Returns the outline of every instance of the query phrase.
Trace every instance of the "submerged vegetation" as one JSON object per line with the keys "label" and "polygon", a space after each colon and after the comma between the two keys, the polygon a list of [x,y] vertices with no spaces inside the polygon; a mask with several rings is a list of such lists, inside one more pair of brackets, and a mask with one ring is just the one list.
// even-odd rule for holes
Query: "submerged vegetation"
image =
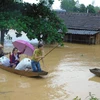
{"label": "submerged vegetation", "polygon": [[[92,92],[89,92],[89,96],[85,98],[87,99],[85,100],[100,100],[100,99],[99,99],[92,94],[90,93]],[[77,96],[72,100],[83,100]]]}

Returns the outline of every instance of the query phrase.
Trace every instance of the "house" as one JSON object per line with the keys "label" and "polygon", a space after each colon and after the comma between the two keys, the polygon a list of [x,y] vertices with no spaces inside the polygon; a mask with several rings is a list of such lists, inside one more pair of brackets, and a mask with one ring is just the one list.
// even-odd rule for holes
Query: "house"
{"label": "house", "polygon": [[73,13],[61,12],[57,12],[57,14],[64,22],[68,30],[69,31],[65,34],[64,41],[68,42],[79,43],[94,44],[100,44],[100,14],[96,14],[84,13]]}

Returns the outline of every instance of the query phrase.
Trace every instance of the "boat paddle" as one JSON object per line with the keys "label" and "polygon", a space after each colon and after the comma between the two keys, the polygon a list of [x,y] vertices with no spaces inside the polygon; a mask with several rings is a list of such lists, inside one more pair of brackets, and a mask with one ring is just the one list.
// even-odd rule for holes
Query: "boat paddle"
{"label": "boat paddle", "polygon": [[51,49],[48,53],[44,55],[44,57],[39,60],[39,61],[46,57],[49,53],[53,51],[58,45],[55,46],[55,47]]}

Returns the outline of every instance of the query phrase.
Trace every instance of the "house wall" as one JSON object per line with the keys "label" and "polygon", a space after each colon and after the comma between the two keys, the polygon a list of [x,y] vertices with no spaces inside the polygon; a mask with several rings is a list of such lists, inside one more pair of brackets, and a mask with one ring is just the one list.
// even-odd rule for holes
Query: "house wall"
{"label": "house wall", "polygon": [[[96,44],[96,38],[95,38],[96,36],[95,35],[79,35],[79,34],[69,34],[68,33],[65,35],[64,40],[65,42],[71,42],[71,43],[82,43],[82,44]],[[99,37],[97,36],[97,37]]]}
{"label": "house wall", "polygon": [[100,33],[99,33],[97,34],[96,35],[96,44],[100,44]]}

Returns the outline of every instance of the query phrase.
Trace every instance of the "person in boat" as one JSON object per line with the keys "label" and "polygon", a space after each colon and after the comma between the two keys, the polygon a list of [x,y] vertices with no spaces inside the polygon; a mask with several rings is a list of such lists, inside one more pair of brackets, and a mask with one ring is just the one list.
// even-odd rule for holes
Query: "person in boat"
{"label": "person in boat", "polygon": [[0,57],[2,57],[8,54],[10,54],[10,51],[9,53],[5,53],[3,50],[3,47],[0,43]]}
{"label": "person in boat", "polygon": [[18,49],[15,47],[14,49],[13,47],[12,54],[10,54],[10,67],[14,67],[15,68],[18,64],[20,61],[20,56],[19,55],[24,53],[25,49],[21,52],[18,52]]}
{"label": "person in boat", "polygon": [[31,59],[27,58],[25,58],[21,60],[19,64],[14,68],[17,70],[23,70],[28,71],[32,71],[31,63]]}
{"label": "person in boat", "polygon": [[43,62],[44,55],[44,51],[43,44],[38,44],[38,48],[34,50],[34,52],[31,59],[32,70],[36,72],[41,72],[41,70],[42,72],[41,67],[39,62],[41,59],[44,67],[44,60]]}

